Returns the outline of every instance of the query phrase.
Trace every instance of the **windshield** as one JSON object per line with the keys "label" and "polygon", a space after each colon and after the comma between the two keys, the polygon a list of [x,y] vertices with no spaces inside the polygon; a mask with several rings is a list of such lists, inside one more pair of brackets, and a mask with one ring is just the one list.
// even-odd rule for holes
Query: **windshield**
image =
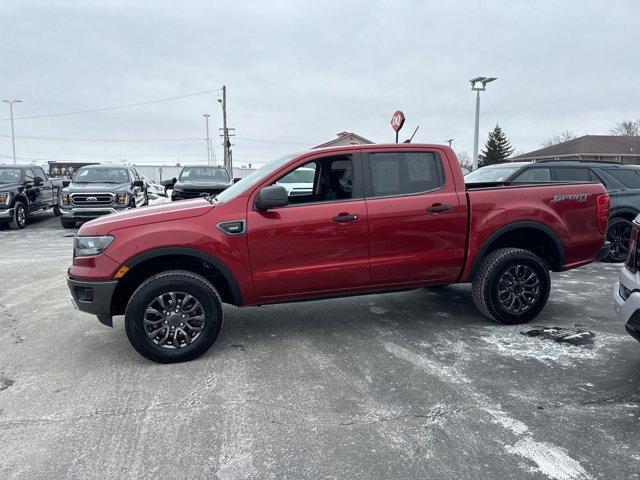
{"label": "windshield", "polygon": [[183,182],[186,181],[219,181],[228,182],[230,178],[226,168],[222,167],[184,167],[180,174],[179,181]]}
{"label": "windshield", "polygon": [[261,168],[251,173],[233,185],[226,189],[215,197],[215,202],[218,203],[226,202],[238,196],[250,187],[256,184],[292,159],[300,154],[296,153],[294,154],[289,154],[271,161]]}
{"label": "windshield", "polygon": [[129,182],[129,175],[127,169],[121,168],[80,168],[73,179],[73,183],[107,183],[120,184]]}
{"label": "windshield", "polygon": [[21,170],[17,168],[0,168],[0,183],[15,183],[20,181],[21,175]]}
{"label": "windshield", "polygon": [[516,166],[484,167],[471,172],[464,177],[465,183],[495,182],[505,181],[508,178],[522,166],[518,165]]}

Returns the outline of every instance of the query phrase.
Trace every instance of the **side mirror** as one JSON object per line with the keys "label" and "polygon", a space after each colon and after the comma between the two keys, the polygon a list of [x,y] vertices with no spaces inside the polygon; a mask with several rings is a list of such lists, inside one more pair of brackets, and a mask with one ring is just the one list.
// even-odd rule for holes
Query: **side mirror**
{"label": "side mirror", "polygon": [[173,177],[171,181],[171,183],[173,186],[176,182],[177,184],[177,178],[175,177]]}
{"label": "side mirror", "polygon": [[70,180],[62,180],[62,184],[63,188],[65,188],[69,186],[71,182]]}
{"label": "side mirror", "polygon": [[263,188],[257,195],[254,203],[257,210],[262,211],[266,211],[270,209],[287,206],[289,202],[287,190],[283,186],[277,185],[274,185]]}
{"label": "side mirror", "polygon": [[144,187],[144,182],[141,180],[137,180],[132,183],[133,188],[134,187],[140,187],[140,188]]}

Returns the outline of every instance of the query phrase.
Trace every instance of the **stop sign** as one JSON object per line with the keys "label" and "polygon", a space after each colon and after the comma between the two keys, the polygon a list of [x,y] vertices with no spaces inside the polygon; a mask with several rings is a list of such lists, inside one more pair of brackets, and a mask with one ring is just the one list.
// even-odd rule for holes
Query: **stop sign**
{"label": "stop sign", "polygon": [[396,111],[393,115],[391,121],[391,125],[393,129],[397,132],[401,129],[405,121],[405,117],[402,111]]}

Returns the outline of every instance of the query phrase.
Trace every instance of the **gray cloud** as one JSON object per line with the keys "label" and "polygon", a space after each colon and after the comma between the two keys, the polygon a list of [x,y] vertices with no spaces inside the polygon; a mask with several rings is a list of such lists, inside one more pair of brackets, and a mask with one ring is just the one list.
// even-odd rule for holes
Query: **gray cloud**
{"label": "gray cloud", "polygon": [[[21,99],[16,116],[69,111],[170,97],[219,87],[224,82],[229,87],[229,124],[237,128],[236,163],[253,162],[325,141],[340,131],[351,130],[378,142],[391,141],[390,115],[400,107],[407,117],[405,136],[419,123],[418,141],[441,143],[453,137],[455,150],[472,150],[474,98],[466,80],[477,75],[494,75],[500,78],[482,94],[481,139],[496,122],[502,125],[517,150],[535,149],[547,137],[569,128],[578,134],[605,133],[617,120],[640,118],[636,51],[640,15],[634,1],[484,1],[311,2],[285,0],[270,2],[48,2],[16,1],[4,6],[0,45],[3,74],[0,78],[0,96]],[[222,124],[215,93],[191,98],[127,109],[81,115],[16,121],[16,136],[99,139],[199,138],[204,136],[202,113],[212,112],[214,130]],[[17,139],[18,155],[47,159],[82,159],[82,153],[91,159],[127,158],[138,161],[204,160],[204,141],[136,143],[26,140]],[[10,154],[9,123],[0,121],[0,154]],[[260,143],[253,138],[293,143]]]}

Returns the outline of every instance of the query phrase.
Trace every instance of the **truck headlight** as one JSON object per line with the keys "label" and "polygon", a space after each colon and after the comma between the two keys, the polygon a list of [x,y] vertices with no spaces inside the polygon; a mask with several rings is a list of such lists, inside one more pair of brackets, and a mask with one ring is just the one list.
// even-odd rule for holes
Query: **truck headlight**
{"label": "truck headlight", "polygon": [[60,197],[60,204],[63,205],[69,205],[70,201],[69,194],[61,194]]}
{"label": "truck headlight", "polygon": [[84,237],[80,236],[76,236],[74,239],[74,258],[76,257],[91,256],[99,254],[105,250],[113,241],[115,237],[109,236],[88,236]]}
{"label": "truck headlight", "polygon": [[117,196],[117,203],[120,204],[127,204],[128,196],[126,193],[119,193]]}
{"label": "truck headlight", "polygon": [[9,205],[11,200],[11,192],[0,192],[0,205]]}

